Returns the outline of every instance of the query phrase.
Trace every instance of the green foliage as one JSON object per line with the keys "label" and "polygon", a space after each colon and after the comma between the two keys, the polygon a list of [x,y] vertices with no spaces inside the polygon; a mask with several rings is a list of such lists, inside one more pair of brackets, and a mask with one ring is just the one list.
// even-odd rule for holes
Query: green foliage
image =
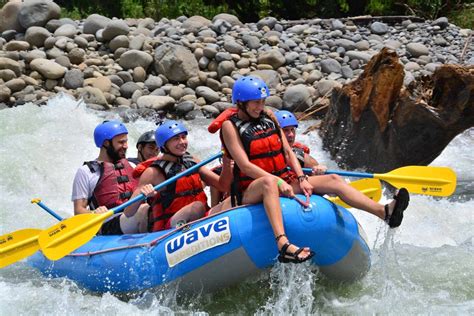
{"label": "green foliage", "polygon": [[474,5],[472,5],[468,7],[461,7],[458,9],[453,10],[449,15],[449,21],[454,24],[462,28],[474,29]]}

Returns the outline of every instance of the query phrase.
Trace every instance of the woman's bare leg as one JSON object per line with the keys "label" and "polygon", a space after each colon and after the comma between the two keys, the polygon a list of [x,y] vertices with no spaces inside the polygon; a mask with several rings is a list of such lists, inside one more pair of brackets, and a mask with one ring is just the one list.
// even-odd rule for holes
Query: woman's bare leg
{"label": "woman's bare leg", "polygon": [[[346,203],[351,206],[368,212],[382,219],[385,219],[385,212],[384,205],[378,203],[372,200],[359,191],[348,184],[340,176],[331,174],[331,175],[310,176],[308,180],[313,187],[313,192],[320,194],[335,194],[341,198]],[[298,184],[291,184],[296,192],[300,193],[301,191]],[[392,201],[389,206],[390,210],[392,210],[396,201]]]}
{"label": "woman's bare leg", "polygon": [[181,221],[188,222],[196,220],[204,216],[206,209],[205,205],[201,202],[200,201],[196,201],[182,208],[176,213],[172,216],[170,224],[172,228],[176,227],[177,224]]}
{"label": "woman's bare leg", "polygon": [[[266,213],[272,227],[275,237],[285,234],[279,197],[279,190],[277,184],[277,178],[272,176],[259,178],[253,181],[244,193],[242,202],[245,204],[251,204],[263,202]],[[306,247],[298,256],[300,259],[304,259],[310,255],[310,249]],[[288,242],[288,238],[283,237],[278,239],[277,243],[278,249],[281,249],[286,242]],[[292,244],[287,251],[293,253],[299,248]]]}

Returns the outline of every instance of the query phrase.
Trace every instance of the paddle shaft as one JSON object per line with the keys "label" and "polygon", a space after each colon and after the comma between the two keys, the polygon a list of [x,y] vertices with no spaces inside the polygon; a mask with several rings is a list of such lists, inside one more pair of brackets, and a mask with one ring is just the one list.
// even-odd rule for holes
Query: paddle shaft
{"label": "paddle shaft", "polygon": [[[194,172],[198,169],[212,161],[221,157],[222,157],[223,153],[221,152],[217,154],[208,158],[178,174],[155,186],[153,190],[157,191],[166,186],[174,182],[180,178],[188,175]],[[146,199],[146,196],[141,193],[141,194],[118,206],[111,209],[113,212],[113,214],[119,213],[129,206],[139,201]]]}
{"label": "paddle shaft", "polygon": [[42,201],[38,199],[34,199],[30,202],[33,203],[34,203],[38,205],[44,210],[48,212],[48,213],[54,217],[59,221],[61,221],[64,219],[56,213],[51,209],[41,202]]}

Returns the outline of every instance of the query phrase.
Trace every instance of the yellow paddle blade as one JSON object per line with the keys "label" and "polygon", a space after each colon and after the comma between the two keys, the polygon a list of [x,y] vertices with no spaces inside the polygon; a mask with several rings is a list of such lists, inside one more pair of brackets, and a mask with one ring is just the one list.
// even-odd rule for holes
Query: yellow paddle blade
{"label": "yellow paddle blade", "polygon": [[51,260],[57,260],[62,258],[86,243],[94,237],[101,227],[104,221],[113,215],[113,210],[102,214],[80,214],[65,220],[41,232],[38,239],[40,247],[44,255]]}
{"label": "yellow paddle blade", "polygon": [[374,174],[374,178],[383,180],[398,188],[405,187],[409,192],[434,196],[449,196],[456,190],[456,175],[452,169],[445,167],[419,166],[408,166],[406,167],[402,167],[385,174]]}
{"label": "yellow paddle blade", "polygon": [[[381,182],[376,179],[368,178],[348,183],[353,187],[371,199],[377,202],[379,201],[382,195],[382,189]],[[328,200],[345,208],[352,208],[338,197],[329,197]]]}
{"label": "yellow paddle blade", "polygon": [[38,240],[38,236],[41,230],[37,229],[25,229],[17,231],[11,233],[0,236],[0,268],[2,268],[34,254],[39,248]]}

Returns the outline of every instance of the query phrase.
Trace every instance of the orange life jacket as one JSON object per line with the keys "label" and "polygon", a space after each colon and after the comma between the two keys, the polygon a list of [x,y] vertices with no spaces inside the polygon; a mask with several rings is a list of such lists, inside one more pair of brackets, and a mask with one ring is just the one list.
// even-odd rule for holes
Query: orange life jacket
{"label": "orange life jacket", "polygon": [[[294,173],[288,170],[287,164],[284,156],[280,132],[274,121],[264,113],[258,120],[247,121],[243,121],[234,113],[229,119],[237,129],[245,151],[250,161],[257,166],[270,173],[280,177],[288,181]],[[240,171],[236,164],[234,167],[234,182],[231,189],[231,194],[237,198],[236,202],[233,197],[232,202],[237,205],[241,204],[242,193],[250,184],[254,180]]]}
{"label": "orange life jacket", "polygon": [[217,132],[222,126],[223,122],[229,119],[230,117],[238,112],[238,108],[229,108],[222,112],[218,117],[214,119],[208,127],[208,131],[213,134]]}
{"label": "orange life jacket", "polygon": [[105,206],[110,209],[124,203],[129,200],[138,184],[138,181],[132,176],[133,168],[127,160],[128,159],[122,159],[115,163],[93,161],[85,162],[83,163],[88,166],[92,173],[97,169],[93,167],[98,165],[100,173],[99,179],[91,197],[88,202],[90,209],[95,209],[100,206]]}
{"label": "orange life jacket", "polygon": [[[149,231],[157,231],[169,228],[169,219],[182,208],[195,201],[201,201],[207,207],[207,197],[203,189],[202,180],[197,170],[194,173],[180,178],[175,182],[167,186],[154,197],[151,202],[151,210],[149,214]],[[179,162],[175,162],[157,159],[149,166],[157,168],[163,173],[166,179],[168,179],[197,164],[187,152]]]}
{"label": "orange life jacket", "polygon": [[153,157],[143,162],[137,164],[135,168],[132,173],[133,177],[139,179],[139,178],[144,171],[155,161],[158,159],[158,155],[157,157]]}
{"label": "orange life jacket", "polygon": [[292,147],[293,152],[294,152],[296,157],[302,168],[304,167],[304,162],[305,164],[304,157],[305,159],[305,154],[309,154],[310,150],[307,146],[298,142],[295,142]]}

